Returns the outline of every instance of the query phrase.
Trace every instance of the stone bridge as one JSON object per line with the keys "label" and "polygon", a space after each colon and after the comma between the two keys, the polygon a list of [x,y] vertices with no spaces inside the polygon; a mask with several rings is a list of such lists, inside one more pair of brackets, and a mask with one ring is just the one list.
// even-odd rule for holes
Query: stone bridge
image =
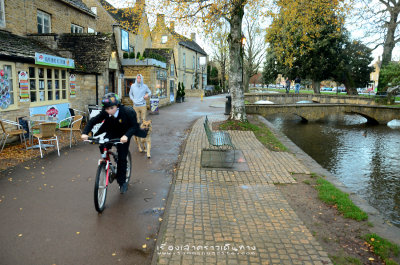
{"label": "stone bridge", "polygon": [[325,94],[296,94],[274,93],[245,93],[245,100],[250,103],[254,103],[260,100],[267,100],[275,103],[276,104],[294,104],[299,101],[311,101],[316,103],[333,104],[344,104],[367,105],[380,105],[375,102],[375,96],[368,97],[360,96],[339,95]]}
{"label": "stone bridge", "polygon": [[279,113],[293,114],[298,116],[307,121],[314,121],[322,119],[330,114],[339,114],[343,113],[360,115],[366,118],[368,123],[379,124],[386,124],[392,120],[396,119],[400,120],[400,108],[384,106],[374,106],[350,104],[288,104],[284,105],[272,104],[246,104],[246,114],[259,114],[263,116]]}

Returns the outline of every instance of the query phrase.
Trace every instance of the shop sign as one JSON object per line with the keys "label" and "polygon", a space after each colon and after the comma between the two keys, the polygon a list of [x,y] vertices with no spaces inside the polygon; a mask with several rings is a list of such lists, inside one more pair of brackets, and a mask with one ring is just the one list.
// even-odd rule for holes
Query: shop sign
{"label": "shop sign", "polygon": [[65,68],[75,68],[74,61],[73,59],[66,58],[49,55],[41,53],[35,53],[35,64],[45,65],[49,66]]}
{"label": "shop sign", "polygon": [[29,102],[30,100],[29,90],[28,81],[28,73],[25,71],[20,71],[20,72],[18,75],[19,80],[20,96],[20,102]]}
{"label": "shop sign", "polygon": [[71,74],[70,77],[70,96],[71,98],[76,97],[76,78],[74,74]]}

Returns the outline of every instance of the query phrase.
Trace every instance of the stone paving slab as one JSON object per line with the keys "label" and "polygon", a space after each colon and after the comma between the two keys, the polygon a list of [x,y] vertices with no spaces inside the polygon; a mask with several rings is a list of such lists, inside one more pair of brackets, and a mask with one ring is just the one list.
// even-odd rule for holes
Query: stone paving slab
{"label": "stone paving slab", "polygon": [[[292,209],[280,191],[275,187],[273,183],[296,183],[289,172],[306,173],[307,169],[297,161],[293,155],[272,152],[267,150],[255,139],[254,134],[247,132],[231,132],[233,143],[242,151],[249,166],[250,171],[211,170],[200,168],[201,149],[207,147],[202,118],[195,123],[189,136],[171,193],[158,243],[153,259],[153,264],[332,264],[327,255]],[[220,117],[209,117],[210,121],[216,120]]]}

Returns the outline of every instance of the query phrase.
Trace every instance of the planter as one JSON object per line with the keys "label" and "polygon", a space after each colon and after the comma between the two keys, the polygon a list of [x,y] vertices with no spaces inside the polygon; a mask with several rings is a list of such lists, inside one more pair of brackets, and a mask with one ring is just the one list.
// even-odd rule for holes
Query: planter
{"label": "planter", "polygon": [[166,63],[159,61],[155,59],[146,59],[142,60],[136,59],[122,59],[121,61],[121,65],[126,66],[132,65],[141,66],[158,66],[162,68],[166,68]]}

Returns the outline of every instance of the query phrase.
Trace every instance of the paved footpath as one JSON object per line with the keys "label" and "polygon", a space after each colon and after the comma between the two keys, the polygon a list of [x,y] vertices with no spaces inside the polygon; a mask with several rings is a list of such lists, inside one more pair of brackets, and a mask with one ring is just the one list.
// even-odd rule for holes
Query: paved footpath
{"label": "paved footpath", "polygon": [[[292,155],[285,152],[272,152],[267,149],[257,140],[252,132],[229,131],[235,145],[242,153],[241,160],[248,165],[243,171],[217,170],[201,168],[200,164],[201,150],[208,146],[203,124],[204,118],[200,118],[194,125],[188,138],[169,198],[152,264],[332,264],[328,256],[293,210],[275,185],[279,184],[296,183],[290,173],[311,173]],[[224,119],[222,115],[209,116],[210,123]]]}

